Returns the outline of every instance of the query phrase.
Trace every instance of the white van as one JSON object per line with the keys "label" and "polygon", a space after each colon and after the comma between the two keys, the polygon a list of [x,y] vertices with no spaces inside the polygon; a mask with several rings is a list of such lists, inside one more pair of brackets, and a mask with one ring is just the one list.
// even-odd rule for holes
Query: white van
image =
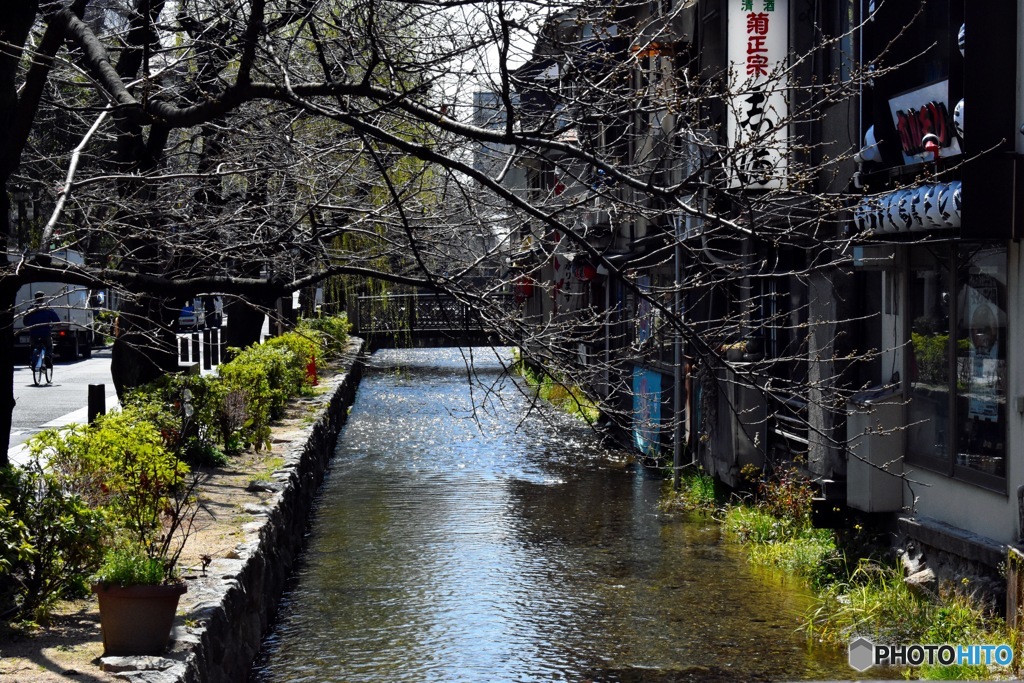
{"label": "white van", "polygon": [[[14,327],[15,346],[19,348],[31,348],[28,331],[24,329],[24,314],[33,307],[36,291],[44,294],[46,306],[52,309],[60,317],[61,322],[52,326],[52,334],[55,350],[63,358],[71,359],[90,356],[94,345],[95,323],[94,309],[90,305],[90,290],[83,286],[57,282],[42,282],[25,285],[19,289]],[[49,255],[57,267],[63,262],[75,265],[84,265],[84,258],[79,252],[67,249],[52,250]]]}

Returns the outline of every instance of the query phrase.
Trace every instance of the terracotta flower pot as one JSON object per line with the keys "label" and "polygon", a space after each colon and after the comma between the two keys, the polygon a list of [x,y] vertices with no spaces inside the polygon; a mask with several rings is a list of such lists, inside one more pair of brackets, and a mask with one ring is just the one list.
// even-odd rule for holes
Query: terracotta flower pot
{"label": "terracotta flower pot", "polygon": [[160,655],[167,647],[179,598],[188,589],[184,583],[167,585],[119,587],[96,584],[92,587],[98,598],[105,655]]}

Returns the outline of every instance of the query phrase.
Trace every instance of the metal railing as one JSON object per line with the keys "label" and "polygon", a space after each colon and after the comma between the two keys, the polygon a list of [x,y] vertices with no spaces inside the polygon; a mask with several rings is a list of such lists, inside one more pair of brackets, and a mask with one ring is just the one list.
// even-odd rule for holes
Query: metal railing
{"label": "metal railing", "polygon": [[[388,334],[428,332],[487,332],[485,321],[474,307],[451,296],[428,293],[416,294],[395,294],[383,296],[358,296],[352,328],[355,334],[367,334],[371,333]],[[497,298],[489,297],[489,303],[511,304],[511,297],[502,296]]]}

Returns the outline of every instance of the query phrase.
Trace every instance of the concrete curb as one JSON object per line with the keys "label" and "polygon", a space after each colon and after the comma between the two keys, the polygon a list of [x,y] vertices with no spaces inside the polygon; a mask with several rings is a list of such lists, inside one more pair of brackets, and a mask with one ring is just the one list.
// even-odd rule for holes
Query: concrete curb
{"label": "concrete curb", "polygon": [[143,683],[240,683],[246,680],[289,577],[304,543],[309,516],[362,375],[364,341],[354,338],[342,361],[345,372],[320,381],[331,389],[313,400],[319,402],[314,422],[303,430],[305,434],[282,454],[286,462],[274,475],[276,492],[263,504],[245,509],[255,520],[241,527],[246,537],[227,557],[212,561],[204,576],[188,580],[189,591],[183,598],[186,613],[176,619],[172,646],[164,657],[103,657],[103,668],[122,679]]}

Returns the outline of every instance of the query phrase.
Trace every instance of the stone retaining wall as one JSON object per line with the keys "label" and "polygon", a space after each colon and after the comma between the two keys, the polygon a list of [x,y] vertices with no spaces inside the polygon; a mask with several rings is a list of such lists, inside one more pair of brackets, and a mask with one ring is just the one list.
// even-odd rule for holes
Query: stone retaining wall
{"label": "stone retaining wall", "polygon": [[1004,572],[1008,557],[1008,547],[990,539],[958,528],[940,521],[922,517],[900,516],[898,520],[898,528],[903,538],[898,550],[906,575],[906,580],[913,589],[921,588],[936,594],[942,585],[946,584],[987,603],[995,613],[1006,616],[1007,582]]}
{"label": "stone retaining wall", "polygon": [[362,374],[362,340],[354,340],[343,362],[348,371],[320,381],[330,389],[317,397],[314,421],[283,455],[286,463],[276,472],[270,486],[275,493],[262,504],[245,508],[254,520],[242,527],[246,540],[225,558],[212,560],[204,576],[190,579],[184,619],[177,619],[172,646],[164,657],[104,657],[104,668],[127,680],[150,683],[244,683],[303,545],[314,500],[327,469],[342,425],[353,401]]}

